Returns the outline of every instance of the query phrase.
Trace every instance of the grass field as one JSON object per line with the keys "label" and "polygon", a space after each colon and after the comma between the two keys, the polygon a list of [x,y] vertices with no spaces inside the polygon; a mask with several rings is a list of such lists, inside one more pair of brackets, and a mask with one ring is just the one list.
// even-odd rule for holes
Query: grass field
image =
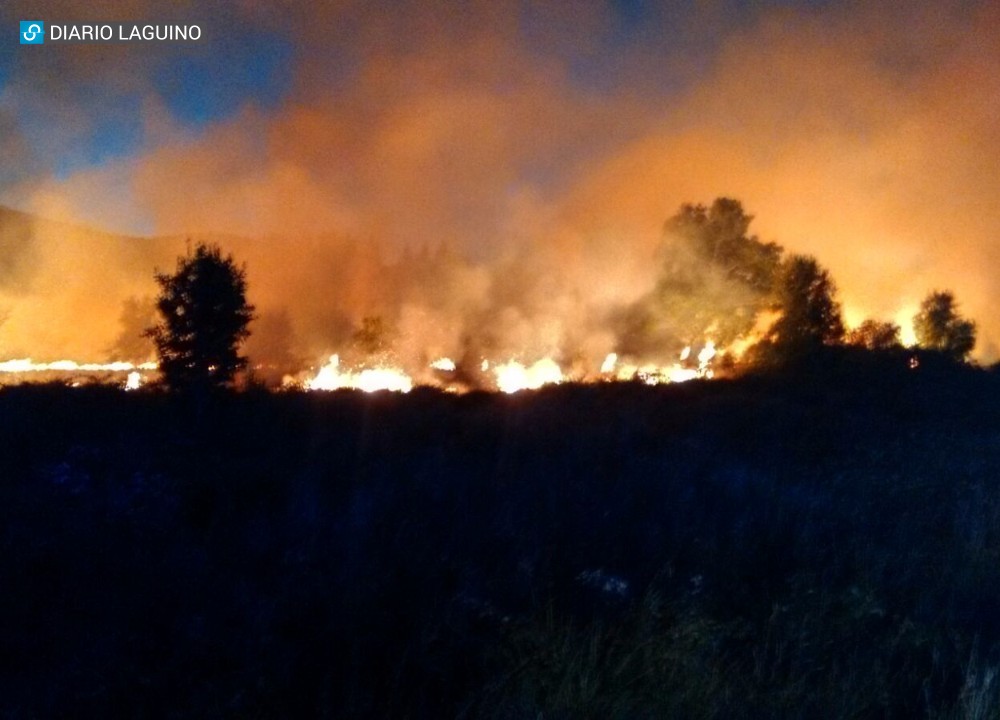
{"label": "grass field", "polygon": [[405,396],[250,392],[215,398],[196,407],[162,394],[49,385],[0,389],[0,717],[467,718],[986,718],[1000,715],[1000,374],[965,368],[865,368],[657,387],[628,384],[556,387],[510,396],[417,390]]}

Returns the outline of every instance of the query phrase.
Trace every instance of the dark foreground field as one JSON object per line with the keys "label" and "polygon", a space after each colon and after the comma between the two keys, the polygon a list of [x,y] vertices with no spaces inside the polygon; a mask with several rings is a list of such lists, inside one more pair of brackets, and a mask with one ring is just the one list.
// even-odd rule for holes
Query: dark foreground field
{"label": "dark foreground field", "polygon": [[1000,714],[1000,376],[979,370],[832,371],[827,376],[707,382],[660,388],[635,385],[566,386],[511,397],[419,391],[403,396],[245,394],[215,399],[199,413],[172,398],[102,389],[8,388],[0,396],[0,717],[433,718],[987,718]]}

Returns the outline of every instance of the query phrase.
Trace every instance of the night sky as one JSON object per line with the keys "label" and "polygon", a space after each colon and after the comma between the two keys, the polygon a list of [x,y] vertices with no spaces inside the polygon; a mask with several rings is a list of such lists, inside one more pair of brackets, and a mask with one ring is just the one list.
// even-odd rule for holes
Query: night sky
{"label": "night sky", "polygon": [[[0,48],[0,204],[51,218],[134,235],[221,233],[280,238],[280,262],[310,264],[302,238],[332,233],[400,248],[443,242],[485,264],[528,247],[569,277],[554,293],[592,286],[597,269],[619,264],[605,279],[612,289],[642,285],[645,260],[660,241],[661,224],[684,202],[710,202],[717,196],[737,197],[756,218],[753,231],[794,251],[815,254],[837,279],[848,321],[910,314],[929,289],[949,288],[981,327],[980,358],[998,357],[1000,231],[1000,7],[991,2],[915,2],[895,5],[856,2],[644,2],[514,3],[482,2],[196,2],[16,0],[0,8],[8,39]],[[204,39],[190,44],[19,46],[15,31],[21,18],[54,22],[130,20],[201,25]],[[0,301],[14,303],[14,291],[0,286]]]}

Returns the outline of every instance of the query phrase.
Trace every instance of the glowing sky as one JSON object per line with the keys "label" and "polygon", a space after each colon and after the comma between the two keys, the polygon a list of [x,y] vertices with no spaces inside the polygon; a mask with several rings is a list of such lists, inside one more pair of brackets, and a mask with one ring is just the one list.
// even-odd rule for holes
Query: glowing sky
{"label": "glowing sky", "polygon": [[[295,305],[277,289],[315,264],[302,238],[330,232],[396,247],[444,242],[483,262],[530,249],[538,263],[552,262],[568,278],[550,293],[559,300],[581,288],[613,298],[649,279],[644,271],[663,222],[683,202],[735,196],[757,217],[754,231],[795,251],[813,253],[834,273],[850,320],[907,313],[933,288],[950,288],[982,327],[981,358],[998,356],[1000,224],[1000,8],[992,2],[826,2],[462,2],[336,1],[330,2],[15,0],[0,7],[8,39],[0,51],[0,203],[51,218],[132,234],[226,233],[283,237],[272,261],[288,266],[279,282],[257,268],[256,286],[277,306]],[[131,20],[201,24],[205,39],[195,45],[18,46],[14,30],[20,18],[66,21]],[[115,304],[144,283],[129,274]],[[39,257],[52,264],[61,249],[55,244]]]}

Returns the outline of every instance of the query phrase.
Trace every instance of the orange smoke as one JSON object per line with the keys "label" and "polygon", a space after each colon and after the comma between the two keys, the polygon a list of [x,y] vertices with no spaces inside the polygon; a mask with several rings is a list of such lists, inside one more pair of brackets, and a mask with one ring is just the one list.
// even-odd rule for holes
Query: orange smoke
{"label": "orange smoke", "polygon": [[[644,294],[654,282],[661,224],[684,202],[736,196],[757,219],[753,231],[794,251],[814,254],[833,272],[849,315],[894,318],[934,287],[950,287],[981,328],[979,357],[998,357],[998,279],[1000,208],[993,197],[1000,175],[1000,13],[991,3],[918,3],[896,10],[860,3],[820,10],[767,9],[735,27],[706,11],[689,19],[690,45],[704,45],[702,55],[651,49],[649,39],[671,28],[649,28],[636,43],[607,54],[608,9],[586,2],[572,19],[544,5],[528,29],[511,5],[475,1],[457,13],[450,3],[340,4],[271,8],[236,3],[233,17],[250,27],[277,27],[296,40],[294,81],[281,105],[271,109],[249,106],[196,132],[175,121],[143,77],[154,58],[84,50],[70,80],[99,76],[114,64],[113,79],[140,92],[146,141],[143,151],[59,178],[40,172],[4,190],[0,199],[51,218],[115,228],[142,227],[172,239],[107,242],[40,224],[30,239],[30,281],[16,287],[0,281],[2,355],[102,357],[121,329],[117,322],[123,301],[153,293],[152,267],[170,268],[186,237],[211,235],[246,263],[252,302],[286,335],[283,350],[312,364],[341,349],[365,315],[391,318],[397,350],[419,366],[485,345],[498,357],[556,357],[567,367],[577,354],[596,367],[614,347],[614,332],[603,320],[610,309]],[[409,253],[455,253],[417,283]],[[67,17],[86,13],[83,3],[54,2],[43,9]],[[142,16],[149,2],[117,2],[116,17]],[[577,77],[578,59],[588,59],[597,80]]]}

